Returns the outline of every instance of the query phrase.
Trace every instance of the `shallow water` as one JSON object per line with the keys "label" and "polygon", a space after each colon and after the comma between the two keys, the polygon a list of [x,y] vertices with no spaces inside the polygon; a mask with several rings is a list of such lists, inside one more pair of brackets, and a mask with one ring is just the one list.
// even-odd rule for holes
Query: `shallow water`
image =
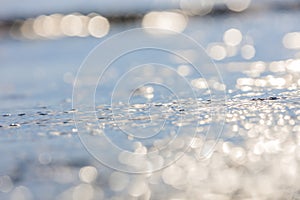
{"label": "shallow water", "polygon": [[[8,40],[2,43],[0,48],[2,64],[0,85],[1,89],[0,150],[2,157],[0,167],[0,183],[1,199],[157,199],[298,199],[300,188],[299,164],[300,160],[300,73],[296,50],[286,50],[282,44],[282,38],[287,32],[300,30],[296,27],[299,12],[271,12],[254,15],[250,13],[226,18],[225,23],[223,18],[191,18],[185,33],[193,37],[205,47],[222,41],[222,37],[227,28],[236,27],[244,34],[244,39],[235,54],[216,62],[219,67],[226,88],[215,83],[215,89],[225,88],[226,100],[216,101],[205,95],[196,99],[174,99],[166,95],[142,104],[135,102],[129,105],[123,102],[112,106],[108,104],[96,104],[96,109],[89,113],[83,110],[73,109],[71,104],[72,86],[76,72],[81,62],[87,54],[100,40],[69,38],[53,41],[39,41],[33,42]],[[121,151],[116,151],[110,146],[97,147],[93,149],[85,148],[86,142],[100,141],[105,137],[121,148]],[[250,43],[255,46],[256,54],[254,58],[246,61],[240,53],[241,46]],[[137,91],[138,96],[148,97],[150,91],[144,88]],[[111,35],[129,27],[113,27]],[[201,80],[191,78],[198,85]],[[140,174],[125,173],[128,172],[147,172]],[[137,28],[138,23],[129,25]],[[122,150],[133,152],[129,155]],[[159,135],[151,135],[160,130]],[[149,136],[148,140],[142,139]],[[74,122],[75,116],[77,127]]]}
{"label": "shallow water", "polygon": [[[300,108],[299,100],[300,96],[297,83],[300,74],[287,72],[283,75],[289,78],[289,82],[279,88],[278,85],[265,87],[249,85],[247,91],[241,91],[250,82],[237,81],[237,90],[231,93],[226,103],[225,123],[220,138],[206,134],[210,125],[217,122],[209,116],[212,107],[217,108],[224,105],[219,102],[212,102],[205,100],[199,100],[200,107],[190,103],[189,99],[180,101],[180,108],[176,102],[163,103],[157,102],[150,105],[133,104],[130,108],[126,105],[118,105],[119,112],[114,113],[114,118],[111,122],[111,111],[110,106],[99,105],[96,110],[101,127],[90,124],[89,117],[80,119],[85,122],[88,134],[95,139],[103,133],[121,148],[136,152],[156,152],[159,148],[164,148],[174,154],[184,152],[177,161],[168,167],[155,172],[137,175],[118,172],[102,165],[83,148],[74,125],[73,114],[78,111],[69,109],[64,104],[60,106],[38,107],[16,110],[5,113],[1,116],[1,151],[3,155],[1,163],[1,188],[3,198],[10,196],[14,197],[20,195],[30,198],[42,199],[72,199],[76,195],[75,199],[87,195],[94,199],[121,199],[125,198],[160,199],[176,198],[189,199],[264,199],[298,199],[300,177],[298,175],[300,157],[299,140],[300,120],[299,116]],[[118,133],[118,126],[130,127],[137,123],[148,123],[147,121],[139,122],[150,116],[142,109],[148,106],[157,106],[156,110],[151,112],[150,117],[157,123],[157,118],[166,118],[171,117],[164,127],[167,131],[162,130],[160,135],[152,138],[145,143],[137,138],[126,136]],[[185,132],[174,137],[171,129],[182,127],[190,128],[195,121],[199,123],[194,136]],[[167,151],[157,151],[156,160],[151,160],[152,167],[162,167],[170,156],[166,155]],[[208,152],[203,156],[204,143],[210,147],[214,145],[214,153]],[[119,160],[122,164],[131,166],[134,161],[129,158],[124,158],[126,162],[119,156]],[[132,118],[128,118],[125,110],[130,110]],[[271,73],[275,79],[282,76],[275,73]],[[268,79],[260,76],[254,80],[263,80]],[[190,145],[190,149],[184,149],[186,143]],[[43,193],[39,191],[46,191],[47,197]],[[151,130],[152,126],[146,125]],[[168,145],[164,142],[172,142]]]}

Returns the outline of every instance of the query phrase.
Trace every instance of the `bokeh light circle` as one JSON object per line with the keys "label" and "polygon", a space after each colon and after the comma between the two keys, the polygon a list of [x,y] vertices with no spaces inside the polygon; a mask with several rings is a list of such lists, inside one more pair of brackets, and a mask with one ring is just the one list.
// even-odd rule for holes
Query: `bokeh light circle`
{"label": "bokeh light circle", "polygon": [[190,150],[197,140],[201,123],[199,117],[203,110],[208,113],[213,121],[206,130],[205,137],[207,141],[194,154],[199,159],[206,158],[212,151],[221,133],[225,118],[225,91],[220,73],[215,65],[200,45],[191,38],[181,33],[153,28],[143,28],[129,30],[113,36],[104,41],[94,48],[86,58],[78,71],[73,90],[73,108],[77,110],[74,115],[75,121],[81,141],[90,154],[103,164],[117,170],[132,173],[147,173],[159,170],[170,165],[177,160],[186,152]]}

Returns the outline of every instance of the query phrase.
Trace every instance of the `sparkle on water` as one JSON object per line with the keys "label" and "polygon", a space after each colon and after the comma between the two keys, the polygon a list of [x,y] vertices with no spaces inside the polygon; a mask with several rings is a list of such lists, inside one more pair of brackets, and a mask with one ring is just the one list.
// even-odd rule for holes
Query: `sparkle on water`
{"label": "sparkle on water", "polygon": [[[190,148],[173,164],[158,171],[141,174],[129,174],[112,170],[98,164],[86,154],[72,155],[81,161],[67,164],[63,164],[64,156],[59,157],[60,152],[56,150],[48,151],[39,146],[37,156],[40,166],[29,165],[26,169],[22,169],[22,163],[28,158],[27,154],[22,155],[19,162],[8,161],[7,174],[0,175],[0,191],[9,194],[11,199],[32,199],[39,187],[34,187],[23,185],[30,178],[23,175],[28,173],[42,181],[49,180],[64,187],[50,192],[50,196],[55,194],[57,199],[199,199],[291,199],[296,198],[300,188],[299,164],[300,160],[300,104],[298,60],[287,60],[268,63],[260,62],[250,63],[243,72],[245,76],[237,78],[235,88],[226,89],[229,95],[226,107],[225,123],[222,135],[215,148],[214,152],[209,154],[203,159],[197,159],[197,153],[205,151],[205,144],[213,143],[214,138],[208,138],[205,134],[210,124],[214,123],[218,119],[212,119],[210,115],[211,107],[218,108],[220,102],[211,102],[206,99],[198,99],[199,106],[188,99],[180,101],[180,105],[175,101],[166,103],[160,102],[127,105],[121,103],[112,117],[110,106],[100,105],[96,108],[100,126],[96,126],[86,121],[86,129],[89,134],[96,135],[109,134],[120,126],[138,126],[149,123],[149,113],[152,121],[152,126],[156,126],[157,119],[164,118],[172,116],[169,126],[181,127],[189,126],[196,120],[198,124],[196,136],[182,135],[173,138],[177,130],[172,130],[145,143],[132,136],[123,138],[124,151],[119,156],[119,162],[126,165],[130,165],[138,168],[142,164],[151,162],[154,166],[164,166],[165,160],[168,156],[165,150],[162,154],[156,149],[169,148],[168,154],[181,151],[187,142]],[[22,141],[18,145],[24,145],[24,137],[30,140],[30,136],[32,127],[43,127],[35,140],[42,140],[42,138],[61,138],[67,144],[65,148],[70,148],[79,152],[80,146],[74,147],[77,129],[73,126],[72,114],[80,111],[74,110],[60,110],[44,107],[12,113],[3,113],[0,120],[1,130],[5,135],[2,139]],[[155,155],[141,163],[126,153],[128,151],[143,154],[158,151]],[[203,79],[196,79],[191,82],[195,87],[206,88],[208,83]],[[178,73],[186,76],[189,72],[189,66],[178,66]],[[152,87],[147,86],[140,90],[141,95],[155,92]],[[156,109],[150,113],[146,110],[152,106]],[[126,112],[130,113],[131,118],[123,118]],[[227,65],[228,70],[234,70],[234,65]],[[53,129],[54,125],[60,129]],[[22,136],[18,135],[22,129]]]}
{"label": "sparkle on water", "polygon": [[[148,103],[140,103],[128,105],[120,103],[114,110],[114,116],[110,105],[98,105],[96,109],[99,125],[91,124],[84,112],[81,119],[85,126],[86,133],[94,137],[105,135],[124,150],[118,155],[118,163],[132,167],[149,167],[149,173],[141,174],[130,174],[114,170],[102,165],[83,149],[77,135],[80,130],[74,127],[73,113],[81,111],[73,109],[66,109],[62,106],[37,107],[12,112],[2,111],[0,116],[1,150],[6,153],[2,158],[0,169],[0,198],[16,200],[49,199],[91,199],[109,199],[113,200],[128,199],[201,199],[209,200],[249,199],[300,199],[300,193],[300,79],[300,32],[289,25],[286,31],[280,34],[280,41],[285,49],[298,51],[292,59],[260,62],[218,64],[224,69],[224,76],[229,76],[233,83],[226,85],[215,80],[196,77],[189,84],[196,89],[206,92],[212,89],[226,92],[228,96],[226,103],[225,125],[220,140],[206,135],[210,127],[220,119],[211,117],[211,111],[222,106],[219,102],[213,102],[208,98],[193,100],[188,99],[172,100],[165,102],[151,102],[155,97],[155,86],[143,86],[134,91],[132,95],[144,97]],[[85,37],[90,36],[101,38],[108,34],[111,25],[108,19],[96,13],[85,15],[78,13],[43,15],[19,21],[11,31],[11,35],[16,38],[39,39],[53,39],[63,37]],[[256,30],[240,28],[241,21],[234,23],[233,17],[226,22],[234,24],[222,30],[218,39],[208,42],[206,49],[210,57],[219,62],[239,55],[246,60],[250,60],[263,51],[253,40]],[[180,0],[180,6],[184,11],[164,11],[150,12],[143,17],[140,23],[142,27],[156,27],[181,32],[187,29],[192,20],[191,15],[205,15],[211,12],[214,6],[210,1],[200,1]],[[113,133],[120,128],[135,128],[144,126],[153,131],[165,118],[169,120],[159,134],[146,142],[131,134],[119,136]],[[226,7],[235,12],[241,12],[250,6],[251,1],[226,0]],[[179,76],[188,77],[194,75],[190,65],[179,63],[176,69]],[[190,126],[197,122],[196,135],[176,135],[176,129]],[[182,50],[177,52],[192,60],[197,56],[196,52],[189,50]],[[63,75],[64,83],[73,84],[75,77],[70,71]],[[168,166],[164,167],[169,157],[183,151],[178,160]],[[155,153],[142,161],[131,156],[128,152],[145,155]],[[203,33],[195,31],[194,37],[198,38]],[[210,153],[209,147],[216,143],[214,151]],[[162,169],[152,172],[150,167]],[[202,153],[207,153],[205,157],[198,158]],[[270,50],[267,41],[265,46]],[[209,98],[209,92],[204,95]]]}

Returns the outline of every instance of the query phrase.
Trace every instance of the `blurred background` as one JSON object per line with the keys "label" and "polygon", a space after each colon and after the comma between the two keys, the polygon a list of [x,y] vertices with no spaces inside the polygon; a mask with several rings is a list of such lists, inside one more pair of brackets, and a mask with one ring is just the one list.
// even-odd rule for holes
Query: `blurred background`
{"label": "blurred background", "polygon": [[[112,0],[108,1],[90,0],[54,0],[50,1],[24,0],[0,0],[0,155],[0,199],[22,200],[43,199],[151,199],[208,199],[299,199],[300,141],[299,93],[300,83],[300,0]],[[139,27],[153,27],[175,31],[186,34],[201,44],[207,53],[220,69],[224,84],[212,80],[213,89],[225,90],[228,97],[226,119],[221,139],[217,141],[216,153],[204,162],[197,160],[194,153],[206,141],[199,137],[194,145],[190,155],[170,167],[156,173],[144,175],[124,174],[104,166],[92,157],[84,148],[78,137],[73,118],[72,101],[73,83],[78,69],[91,50],[101,42],[120,32]],[[110,109],[100,104],[98,110],[103,129],[94,128],[92,124],[82,121],[92,136],[105,132],[113,136],[115,123],[109,116]],[[190,122],[178,123],[177,118],[185,110],[195,110],[189,101],[182,110],[173,101],[166,104],[157,104],[157,108],[165,108],[172,118],[169,127],[189,126]],[[203,110],[197,110],[197,116],[200,124],[197,130],[201,135],[216,119],[211,119],[207,108],[210,102],[205,99]],[[147,151],[147,147],[132,138],[124,136],[127,141],[134,142],[132,149],[141,152]],[[197,78],[191,81],[192,86],[200,90],[206,88],[205,80]],[[176,69],[181,76],[189,76],[186,66],[177,64]],[[181,51],[183,56],[193,59],[198,57],[197,51]],[[145,88],[146,97],[152,98],[153,88]],[[176,141],[174,148],[180,147],[182,141]],[[163,140],[158,140],[154,145],[165,144]],[[144,107],[136,107],[134,111]]]}
{"label": "blurred background", "polygon": [[[72,85],[76,72],[85,57],[97,44],[115,34],[128,29],[139,27],[154,27],[182,32],[193,38],[201,44],[216,63],[223,63],[268,62],[298,58],[300,55],[300,28],[298,23],[300,2],[296,0],[220,0],[208,1],[178,0],[156,1],[148,0],[138,1],[134,0],[124,1],[117,0],[102,2],[94,0],[86,2],[82,0],[68,1],[45,1],[28,0],[22,3],[18,1],[2,0],[0,10],[0,95],[1,103],[0,108],[24,107],[39,104],[55,104],[63,100],[69,101],[71,97]],[[227,85],[234,84],[229,79]],[[244,64],[238,64],[241,70]]]}

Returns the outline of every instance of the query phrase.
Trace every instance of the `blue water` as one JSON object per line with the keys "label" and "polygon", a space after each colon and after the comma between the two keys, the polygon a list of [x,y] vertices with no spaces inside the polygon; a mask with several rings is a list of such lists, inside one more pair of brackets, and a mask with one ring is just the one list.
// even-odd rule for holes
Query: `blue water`
{"label": "blue water", "polygon": [[[118,111],[115,119],[108,118],[111,114],[110,105],[97,104],[96,113],[101,125],[91,123],[90,117],[80,110],[72,110],[72,100],[73,82],[79,68],[90,51],[98,44],[116,34],[129,29],[141,27],[141,22],[122,24],[111,24],[111,29],[108,35],[100,39],[90,37],[82,38],[63,38],[55,40],[18,40],[6,37],[0,38],[0,143],[0,154],[3,155],[0,164],[0,197],[4,199],[17,199],[21,196],[27,199],[70,199],[93,194],[90,199],[118,199],[139,198],[150,199],[149,194],[154,199],[180,198],[185,199],[194,199],[200,195],[204,199],[239,199],[244,198],[281,199],[287,197],[296,198],[299,193],[299,115],[299,70],[289,71],[287,59],[299,59],[299,50],[289,50],[283,46],[282,39],[286,33],[300,30],[298,23],[300,13],[296,10],[273,10],[225,15],[211,15],[200,17],[190,17],[184,33],[199,42],[205,49],[213,43],[221,43],[225,31],[231,28],[236,28],[242,33],[243,39],[236,55],[216,62],[226,86],[227,102],[210,102],[208,94],[198,101],[201,106],[197,107],[187,98],[179,107],[168,94],[164,101],[158,98],[153,105],[143,99],[148,106],[158,105],[150,114],[159,114],[156,119],[168,119],[163,134],[141,145],[138,139],[119,134],[120,124],[128,128],[132,125],[140,124],[149,125],[145,117],[149,117],[147,111],[137,107],[130,110],[127,105],[121,104],[117,106]],[[194,119],[200,123],[197,132],[201,141],[211,125],[214,132],[223,120],[205,115],[211,111],[222,110],[225,105],[226,111],[224,119],[225,123],[221,138],[216,138],[217,134],[208,136],[208,143],[218,140],[214,154],[203,161],[195,159],[196,147],[189,151],[172,167],[145,175],[125,174],[124,188],[119,190],[113,183],[115,170],[91,156],[78,135],[78,130],[95,140],[105,135],[125,149],[144,151],[146,146],[148,152],[165,145],[164,140],[175,136],[169,133],[182,126],[185,134],[174,138],[170,149],[180,152],[180,148],[189,141],[189,134],[193,132]],[[245,44],[252,44],[255,49],[255,56],[247,61],[241,56],[240,47]],[[240,78],[251,78],[250,82],[259,79],[265,80],[269,84],[264,87],[253,84],[247,89]],[[269,66],[272,61],[282,61],[286,70],[282,72],[273,72]],[[266,66],[256,77],[250,73],[259,60]],[[96,170],[98,175],[83,175],[86,166]],[[108,158],[116,156],[110,147],[103,151]],[[167,151],[162,153],[158,160],[162,157],[167,161],[171,153]],[[82,117],[78,119],[79,128],[74,125],[74,113]],[[273,87],[269,82],[268,75],[276,79]],[[40,10],[59,9],[53,5]],[[29,5],[23,11],[25,15],[33,6]],[[134,114],[132,120],[127,114],[128,109]],[[12,15],[12,11],[8,8],[4,16]],[[127,61],[134,61],[136,54]],[[78,0],[74,6],[83,3]],[[283,78],[286,84],[280,85]],[[140,196],[137,191],[144,191]],[[227,144],[231,150],[227,150]],[[147,185],[146,189],[141,186]]]}

